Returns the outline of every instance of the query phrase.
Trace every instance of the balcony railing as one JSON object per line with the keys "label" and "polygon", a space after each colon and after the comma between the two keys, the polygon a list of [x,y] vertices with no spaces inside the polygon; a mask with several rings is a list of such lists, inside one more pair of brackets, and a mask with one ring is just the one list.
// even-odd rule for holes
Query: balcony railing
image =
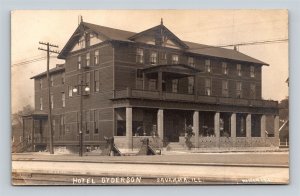
{"label": "balcony railing", "polygon": [[266,100],[245,99],[239,98],[219,97],[211,96],[200,95],[196,96],[195,94],[183,94],[167,92],[151,91],[127,88],[127,89],[122,90],[118,90],[114,92],[114,99],[129,98],[151,99],[156,100],[182,101],[187,102],[193,102],[213,104],[234,105],[244,106],[263,107],[277,107],[278,105],[278,101]]}

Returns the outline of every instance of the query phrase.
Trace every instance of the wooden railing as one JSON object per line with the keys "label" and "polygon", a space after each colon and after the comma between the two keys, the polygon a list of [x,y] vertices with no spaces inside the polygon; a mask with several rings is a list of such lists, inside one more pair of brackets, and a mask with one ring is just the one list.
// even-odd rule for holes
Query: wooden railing
{"label": "wooden railing", "polygon": [[167,92],[151,91],[127,88],[127,89],[115,91],[114,94],[114,99],[126,98],[136,98],[147,99],[162,100],[179,101],[194,102],[214,104],[235,105],[243,106],[264,107],[277,107],[278,105],[278,101],[266,100],[246,99],[238,98],[220,97],[200,95],[196,96],[195,94],[184,94]]}

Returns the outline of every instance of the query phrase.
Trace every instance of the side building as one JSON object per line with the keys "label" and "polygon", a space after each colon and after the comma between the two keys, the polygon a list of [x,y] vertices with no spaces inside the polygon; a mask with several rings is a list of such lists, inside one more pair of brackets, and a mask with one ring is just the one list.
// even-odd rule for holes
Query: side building
{"label": "side building", "polygon": [[[211,148],[278,147],[279,130],[278,101],[262,100],[262,68],[269,65],[235,50],[209,46],[181,40],[162,24],[138,33],[120,30],[88,23],[82,21],[57,57],[65,60],[65,64],[56,67],[50,70],[51,92],[51,106],[53,110],[54,146],[78,146],[79,130],[82,124],[84,146],[100,146],[104,141],[104,137],[110,137],[114,136],[117,147],[126,149],[137,148],[141,145],[141,137],[148,137],[153,145],[160,147],[165,146],[172,146],[183,147],[185,142],[184,135],[187,128],[192,127],[195,134],[192,139],[195,148]],[[46,79],[46,73],[42,73],[33,77],[35,84],[35,107],[36,113],[26,118],[28,122],[24,127],[24,134],[32,135],[32,146],[46,146],[48,140],[47,119],[46,115],[48,110]],[[266,137],[266,116],[272,118],[274,126],[273,137]],[[82,98],[82,113],[79,107]]]}

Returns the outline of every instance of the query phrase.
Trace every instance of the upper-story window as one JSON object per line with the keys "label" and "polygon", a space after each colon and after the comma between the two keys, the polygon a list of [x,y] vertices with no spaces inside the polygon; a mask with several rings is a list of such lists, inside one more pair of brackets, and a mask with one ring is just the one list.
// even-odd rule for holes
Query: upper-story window
{"label": "upper-story window", "polygon": [[39,88],[42,89],[42,81],[43,81],[41,77],[39,80]]}
{"label": "upper-story window", "polygon": [[86,44],[85,38],[86,37],[82,36],[79,41],[78,44],[81,49],[84,48],[85,48]]}
{"label": "upper-story window", "polygon": [[238,76],[242,76],[242,71],[241,64],[237,64],[237,74]]}
{"label": "upper-story window", "polygon": [[81,69],[82,65],[82,61],[81,56],[78,56],[77,60],[78,68],[79,69]]}
{"label": "upper-story window", "polygon": [[194,77],[188,77],[188,92],[189,94],[193,94],[194,92]]}
{"label": "upper-story window", "polygon": [[144,50],[140,48],[137,48],[136,55],[136,62],[139,63],[144,63]]}
{"label": "upper-story window", "polygon": [[62,73],[61,78],[62,84],[66,83],[65,82],[65,73]]}
{"label": "upper-story window", "polygon": [[40,106],[40,110],[43,110],[43,100],[41,96],[40,98],[40,104],[39,102]]}
{"label": "upper-story window", "polygon": [[188,65],[194,67],[195,67],[195,65],[194,58],[192,57],[188,57]]}
{"label": "upper-story window", "polygon": [[167,53],[165,52],[160,52],[160,60],[161,62],[159,63],[163,64],[167,64]]}
{"label": "upper-story window", "polygon": [[97,65],[99,64],[99,50],[96,50],[94,54],[94,64]]}
{"label": "upper-story window", "polygon": [[51,109],[55,108],[54,107],[54,95],[52,93],[50,97]]}
{"label": "upper-story window", "polygon": [[95,70],[94,73],[94,92],[99,92],[100,88],[99,74],[99,70]]}
{"label": "upper-story window", "polygon": [[257,98],[256,97],[256,85],[254,84],[250,84],[250,97],[253,99]]}
{"label": "upper-story window", "polygon": [[212,72],[211,71],[211,62],[208,58],[208,60],[205,60],[205,71],[208,73]]}
{"label": "upper-story window", "polygon": [[54,86],[54,82],[53,75],[51,75],[50,78],[50,85],[53,86]]}
{"label": "upper-story window", "polygon": [[157,64],[157,52],[156,51],[152,51],[150,54],[150,64],[154,65]]}
{"label": "upper-story window", "polygon": [[228,97],[228,81],[227,80],[223,80],[222,83],[222,96],[227,97]]}
{"label": "upper-story window", "polygon": [[228,66],[226,62],[222,62],[222,70],[223,74],[227,75],[228,73]]}
{"label": "upper-story window", "polygon": [[177,93],[178,91],[178,79],[173,79],[172,82],[172,91],[173,93]]}
{"label": "upper-story window", "polygon": [[90,66],[90,53],[87,53],[86,56],[86,66]]}
{"label": "upper-story window", "polygon": [[254,66],[250,66],[250,77],[255,77],[255,67]]}
{"label": "upper-story window", "polygon": [[71,97],[73,96],[73,87],[72,86],[68,86],[68,96]]}
{"label": "upper-story window", "polygon": [[237,82],[236,85],[236,97],[238,98],[242,98],[242,83],[241,82]]}
{"label": "upper-story window", "polygon": [[211,94],[211,79],[205,79],[205,95],[210,96]]}
{"label": "upper-story window", "polygon": [[66,103],[65,94],[66,93],[62,92],[62,107],[64,108]]}
{"label": "upper-story window", "polygon": [[89,33],[88,32],[85,36],[85,43],[86,47],[89,47],[90,45],[91,34]]}
{"label": "upper-story window", "polygon": [[177,55],[172,55],[172,64],[178,64],[179,62],[179,56]]}

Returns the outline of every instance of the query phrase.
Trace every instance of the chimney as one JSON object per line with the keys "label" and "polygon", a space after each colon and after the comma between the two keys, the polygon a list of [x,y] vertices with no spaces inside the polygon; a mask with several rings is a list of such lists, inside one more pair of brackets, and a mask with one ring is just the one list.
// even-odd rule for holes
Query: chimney
{"label": "chimney", "polygon": [[237,51],[238,51],[238,48],[235,44],[234,46],[234,50]]}
{"label": "chimney", "polygon": [[161,25],[163,25],[163,18],[161,18]]}

